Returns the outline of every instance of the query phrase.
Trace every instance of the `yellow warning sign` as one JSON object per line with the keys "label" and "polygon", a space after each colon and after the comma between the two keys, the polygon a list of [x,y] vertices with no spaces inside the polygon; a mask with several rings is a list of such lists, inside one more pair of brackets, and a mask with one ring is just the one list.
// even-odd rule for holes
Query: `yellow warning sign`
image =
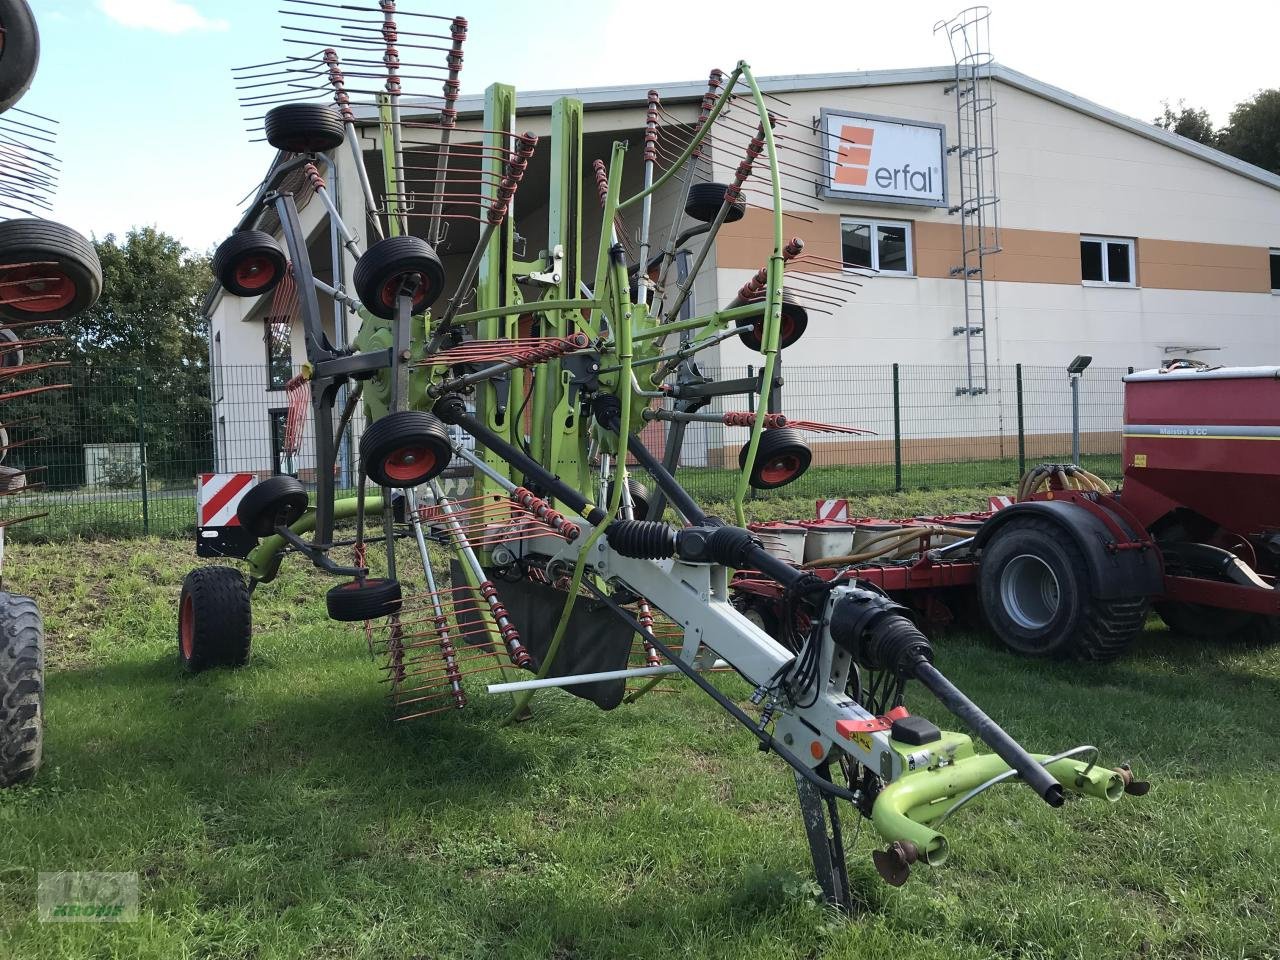
{"label": "yellow warning sign", "polygon": [[1147,467],[1147,455],[1135,453],[1132,460],[1132,466],[1139,468],[1143,468]]}
{"label": "yellow warning sign", "polygon": [[849,739],[866,751],[871,751],[873,742],[870,734],[862,731],[851,731],[849,734]]}

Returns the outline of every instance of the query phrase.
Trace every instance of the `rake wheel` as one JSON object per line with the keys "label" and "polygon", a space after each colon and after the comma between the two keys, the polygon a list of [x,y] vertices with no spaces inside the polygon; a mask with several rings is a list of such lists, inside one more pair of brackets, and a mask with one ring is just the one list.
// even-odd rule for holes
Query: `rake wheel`
{"label": "rake wheel", "polygon": [[0,0],[0,113],[17,103],[29,88],[35,75],[39,59],[39,40],[38,31],[31,9],[25,0]]}
{"label": "rake wheel", "polygon": [[237,516],[243,528],[259,538],[270,536],[278,525],[290,526],[304,514],[308,504],[308,494],[300,482],[292,476],[280,475],[271,477],[255,485],[243,497],[237,506]]}
{"label": "rake wheel", "polygon": [[353,278],[358,297],[365,308],[381,319],[394,319],[399,290],[406,280],[416,276],[418,284],[412,299],[412,313],[417,314],[431,306],[438,298],[443,288],[445,272],[440,258],[426,241],[410,235],[382,239],[370,247],[356,264]]}
{"label": "rake wheel", "polygon": [[364,431],[359,446],[361,459],[368,476],[379,486],[393,488],[413,488],[440,475],[450,464],[453,451],[446,426],[434,414],[412,410],[394,412],[377,420]]}
{"label": "rake wheel", "polygon": [[[808,318],[807,310],[788,294],[784,292],[782,300],[778,348],[784,349],[799,341],[807,330]],[[750,349],[758,352],[763,349],[763,317],[759,317],[752,328],[739,334],[740,341]]]}
{"label": "rake wheel", "polygon": [[21,218],[0,223],[0,283],[0,318],[16,321],[45,320],[52,322],[73,316],[93,307],[102,291],[102,270],[94,246],[77,231],[56,222],[32,218]]}
{"label": "rake wheel", "polygon": [[[696,183],[690,187],[685,209],[686,214],[696,220],[706,223],[712,222],[723,205],[728,187],[724,184],[712,182]],[[731,223],[741,220],[746,214],[746,202],[740,196],[730,207],[724,222]]]}
{"label": "rake wheel", "polygon": [[326,604],[328,615],[331,619],[341,622],[358,622],[380,619],[400,610],[402,597],[401,585],[396,579],[368,578],[362,581],[356,580],[333,587],[326,594]]}
{"label": "rake wheel", "polygon": [[270,292],[282,279],[287,268],[286,254],[271,234],[256,230],[246,230],[230,235],[216,250],[212,265],[213,272],[223,287],[236,296],[247,297],[257,296]]}
{"label": "rake wheel", "polygon": [[266,138],[272,146],[289,153],[306,154],[323,152],[340,146],[345,141],[345,129],[342,117],[337,111],[323,104],[303,103],[288,103],[273,108],[266,114],[265,123]]}
{"label": "rake wheel", "polygon": [[[798,431],[790,428],[766,429],[761,435],[755,460],[749,474],[749,485],[755,489],[766,490],[784,486],[794,481],[804,474],[812,463],[812,450]],[[739,455],[739,468],[746,468],[749,440],[741,449]]]}
{"label": "rake wheel", "polygon": [[214,667],[240,667],[248,663],[251,645],[251,607],[249,590],[239,570],[225,566],[205,566],[190,571],[184,579],[179,602],[178,635],[179,660],[188,672],[195,673]]}
{"label": "rake wheel", "polygon": [[36,774],[41,761],[43,736],[44,638],[41,616],[33,599],[0,591],[0,788],[28,781]]}

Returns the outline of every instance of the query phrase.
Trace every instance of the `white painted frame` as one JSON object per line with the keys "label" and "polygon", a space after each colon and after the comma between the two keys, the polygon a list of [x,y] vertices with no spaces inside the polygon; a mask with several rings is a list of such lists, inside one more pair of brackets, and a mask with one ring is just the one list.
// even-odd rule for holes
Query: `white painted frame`
{"label": "white painted frame", "polygon": [[[874,218],[851,216],[841,216],[841,233],[842,261],[845,272],[856,272],[867,268],[843,264],[843,234],[846,226],[869,226],[871,234],[872,269],[880,276],[901,277],[915,277],[914,250],[914,221],[882,218]],[[905,227],[906,271],[888,270],[880,268],[880,253],[878,243],[878,230],[880,226]]]}
{"label": "white painted frame", "polygon": [[[1099,243],[1102,247],[1101,263],[1104,280],[1092,280],[1082,279],[1082,285],[1093,287],[1134,288],[1138,286],[1137,279],[1136,256],[1136,238],[1100,235],[1080,235],[1080,243],[1091,242]],[[1126,282],[1109,280],[1109,268],[1106,247],[1109,243],[1126,244],[1128,251],[1128,258],[1130,281]]]}

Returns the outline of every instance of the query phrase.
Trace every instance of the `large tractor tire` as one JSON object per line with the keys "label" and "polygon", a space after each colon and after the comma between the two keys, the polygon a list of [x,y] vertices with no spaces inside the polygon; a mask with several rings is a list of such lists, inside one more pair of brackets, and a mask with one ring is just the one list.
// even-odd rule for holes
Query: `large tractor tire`
{"label": "large tractor tire", "polygon": [[21,218],[0,222],[0,280],[5,284],[4,297],[0,301],[0,319],[17,322],[35,321],[54,322],[74,316],[93,306],[102,292],[102,269],[94,246],[78,232],[57,222],[35,218]]}
{"label": "large tractor tire", "polygon": [[33,599],[0,591],[0,788],[29,781],[38,770],[42,757],[44,678],[44,638],[41,616]]}
{"label": "large tractor tire", "polygon": [[1029,656],[1111,661],[1123,655],[1144,626],[1149,606],[1146,597],[1104,599],[1096,596],[1083,552],[1058,524],[1040,517],[1029,516],[1011,521],[997,532],[983,550],[979,575],[979,596],[986,619],[997,636],[1013,651]]}
{"label": "large tractor tire", "polygon": [[240,667],[248,663],[251,645],[251,605],[249,589],[239,570],[229,566],[208,566],[192,569],[184,579],[179,604],[178,633],[178,649],[180,662],[188,672],[195,673],[214,667]]}

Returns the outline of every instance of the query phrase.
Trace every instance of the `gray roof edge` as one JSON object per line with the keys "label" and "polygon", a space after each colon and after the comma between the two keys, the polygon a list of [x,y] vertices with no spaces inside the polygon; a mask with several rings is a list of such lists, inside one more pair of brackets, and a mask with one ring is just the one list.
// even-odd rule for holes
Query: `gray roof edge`
{"label": "gray roof edge", "polygon": [[[1009,85],[1194,157],[1280,191],[1280,176],[1215,149],[1106,107],[996,62],[992,67],[993,78]],[[757,77],[762,91],[775,94],[829,89],[945,82],[955,78],[955,67],[947,65],[928,67]],[[667,103],[701,99],[707,88],[706,81],[682,81],[644,86],[625,85],[534,91],[519,94],[521,108],[535,111],[548,109],[556,99],[568,96],[580,99],[589,110],[627,106],[643,107],[649,88],[658,89]],[[459,98],[458,109],[463,115],[483,112],[484,95],[469,95]]]}

